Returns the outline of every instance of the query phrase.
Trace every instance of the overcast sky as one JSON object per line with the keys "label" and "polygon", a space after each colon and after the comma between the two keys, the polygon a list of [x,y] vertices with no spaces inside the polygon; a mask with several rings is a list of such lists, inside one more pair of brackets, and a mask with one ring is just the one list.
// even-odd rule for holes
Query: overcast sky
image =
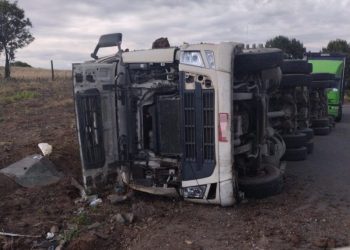
{"label": "overcast sky", "polygon": [[[123,33],[123,48],[136,49],[150,48],[153,40],[162,36],[168,37],[171,45],[179,45],[185,42],[207,42],[234,41],[252,44],[264,43],[268,39],[280,34],[301,40],[309,51],[317,51],[327,44],[329,40],[340,38],[350,41],[350,0],[236,0],[197,0],[146,0],[142,1],[132,0],[127,1],[117,0],[104,1],[92,0],[19,0],[18,5],[23,8],[33,24],[32,32],[36,39],[31,45],[18,51],[17,60],[25,61],[36,67],[49,67],[49,60],[53,58],[56,68],[71,68],[71,63],[88,60],[101,34],[119,32]],[[0,61],[5,60],[1,55]]]}

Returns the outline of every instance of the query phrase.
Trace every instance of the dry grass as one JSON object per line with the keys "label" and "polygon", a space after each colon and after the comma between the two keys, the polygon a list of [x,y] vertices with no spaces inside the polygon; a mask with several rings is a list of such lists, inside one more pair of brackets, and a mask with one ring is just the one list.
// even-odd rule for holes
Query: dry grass
{"label": "dry grass", "polygon": [[[57,70],[55,73],[55,79],[53,82],[51,79],[51,71],[46,69],[29,68],[13,67],[11,74],[11,79],[7,80],[0,78],[0,105],[5,104],[14,103],[19,101],[32,99],[47,95],[48,92],[56,94],[57,102],[65,103],[72,102],[71,98],[67,100],[67,96],[62,96],[62,92],[64,92],[71,81],[71,70]],[[0,67],[0,72],[2,72],[3,68]],[[50,104],[51,106],[54,104]]]}
{"label": "dry grass", "polygon": [[[47,69],[37,68],[15,67],[11,67],[11,78],[18,80],[35,80],[40,81],[51,80],[51,71]],[[56,79],[71,79],[71,74],[72,74],[70,70],[55,70],[54,73]],[[4,67],[0,67],[0,81],[3,81]]]}

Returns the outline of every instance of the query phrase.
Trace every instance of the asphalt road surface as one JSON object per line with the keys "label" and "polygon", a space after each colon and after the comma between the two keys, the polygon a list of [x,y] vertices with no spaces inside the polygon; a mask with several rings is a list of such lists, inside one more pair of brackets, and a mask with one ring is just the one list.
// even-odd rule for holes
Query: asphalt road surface
{"label": "asphalt road surface", "polygon": [[339,123],[336,124],[336,126],[328,136],[314,136],[314,150],[313,154],[309,155],[307,160],[302,162],[288,162],[286,173],[288,175],[297,177],[297,185],[304,185],[305,195],[308,197],[309,201],[322,200],[325,202],[332,202],[336,203],[341,202],[350,202],[350,105],[345,105],[343,111],[343,120]]}

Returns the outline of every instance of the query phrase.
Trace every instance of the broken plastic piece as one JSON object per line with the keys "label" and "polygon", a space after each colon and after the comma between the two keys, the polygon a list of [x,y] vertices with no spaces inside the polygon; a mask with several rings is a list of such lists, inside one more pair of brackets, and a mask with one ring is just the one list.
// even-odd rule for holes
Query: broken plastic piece
{"label": "broken plastic piece", "polygon": [[51,232],[48,232],[46,236],[46,239],[49,240],[54,238],[55,234]]}
{"label": "broken plastic piece", "polygon": [[14,163],[7,167],[0,170],[0,174],[1,173],[7,176],[12,179],[18,184],[24,187],[28,187],[43,186],[55,183],[59,181],[63,175],[63,174],[57,171],[54,164],[45,157],[38,155],[32,155],[26,157],[19,161]]}
{"label": "broken plastic piece", "polygon": [[38,146],[40,149],[43,155],[43,156],[47,156],[51,154],[52,153],[52,149],[53,149],[52,145],[51,145],[47,143],[39,143]]}
{"label": "broken plastic piece", "polygon": [[100,198],[96,198],[98,199],[95,199],[90,202],[90,206],[95,207],[100,204],[102,203],[102,199]]}

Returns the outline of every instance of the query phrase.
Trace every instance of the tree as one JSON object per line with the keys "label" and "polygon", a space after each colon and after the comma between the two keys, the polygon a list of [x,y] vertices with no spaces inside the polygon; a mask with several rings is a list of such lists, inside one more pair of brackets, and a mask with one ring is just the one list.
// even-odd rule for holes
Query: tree
{"label": "tree", "polygon": [[2,51],[5,55],[5,78],[10,78],[10,60],[14,60],[16,51],[17,49],[22,48],[31,43],[35,39],[32,35],[29,30],[32,26],[31,21],[27,18],[25,16],[24,10],[18,7],[16,2],[12,3],[7,0],[0,0],[0,54]]}
{"label": "tree", "polygon": [[266,42],[265,47],[275,48],[279,48],[280,49],[285,53],[287,58],[299,59],[303,58],[304,53],[306,52],[306,48],[302,45],[304,44],[298,40],[294,38],[290,39],[287,37],[279,35],[271,39]]}
{"label": "tree", "polygon": [[32,66],[25,62],[20,61],[16,61],[12,63],[10,63],[10,66],[19,67],[27,67],[32,68]]}
{"label": "tree", "polygon": [[347,42],[346,40],[338,39],[334,40],[330,40],[326,48],[322,48],[322,51],[326,53],[344,53],[350,55],[350,46]]}
{"label": "tree", "polygon": [[[339,39],[335,39],[337,40],[330,40],[326,48],[322,48],[322,52],[325,53],[339,53],[346,54],[347,56],[347,61],[345,67],[345,76],[349,82],[350,78],[350,59],[349,61],[350,55],[350,44],[345,40]],[[350,87],[349,85],[348,88]]]}

